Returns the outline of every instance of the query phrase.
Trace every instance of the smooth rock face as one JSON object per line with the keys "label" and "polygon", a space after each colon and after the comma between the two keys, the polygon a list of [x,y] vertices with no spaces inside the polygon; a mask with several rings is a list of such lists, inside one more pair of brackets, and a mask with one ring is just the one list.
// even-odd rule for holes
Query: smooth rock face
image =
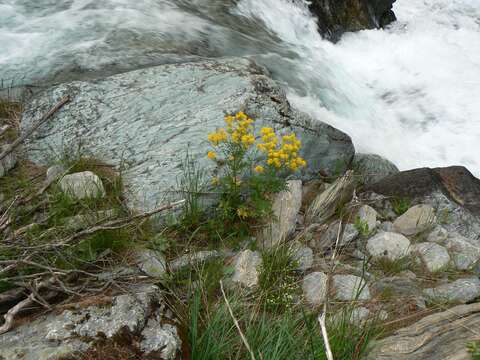
{"label": "smooth rock face", "polygon": [[460,270],[468,270],[474,267],[476,263],[480,260],[480,247],[476,245],[476,241],[466,238],[458,234],[452,233],[447,239],[444,243],[446,248],[450,251],[452,258],[456,268]]}
{"label": "smooth rock face", "polygon": [[313,0],[310,4],[310,10],[319,18],[318,22],[319,32],[327,38],[335,41],[339,39],[342,33],[352,31],[356,31],[383,27],[396,20],[392,7],[395,0]]}
{"label": "smooth rock face", "polygon": [[371,350],[365,360],[471,360],[472,356],[468,351],[466,344],[474,340],[477,336],[471,329],[478,329],[478,325],[480,321],[480,303],[469,305],[460,305],[447,310],[447,311],[427,316],[409,327],[398,330],[390,337],[373,342]]}
{"label": "smooth rock face", "polygon": [[322,272],[314,272],[309,274],[304,278],[302,287],[305,298],[308,303],[312,305],[317,306],[323,304],[326,298],[326,294],[327,280],[328,278],[326,274]]}
{"label": "smooth rock face", "polygon": [[[12,169],[16,166],[17,162],[17,158],[14,152],[12,152],[0,161],[0,178],[4,176]],[[0,153],[1,153],[6,149],[7,145],[5,145],[0,147]]]}
{"label": "smooth rock face", "polygon": [[297,270],[301,271],[305,271],[311,268],[313,264],[314,256],[313,251],[311,248],[307,247],[303,247],[299,249],[294,253],[294,259],[298,262],[298,266]]}
{"label": "smooth rock face", "polygon": [[452,303],[465,303],[470,302],[480,296],[480,279],[475,277],[471,278],[459,279],[451,283],[447,284],[441,285],[435,288],[425,289],[424,292],[425,296],[426,296],[434,301],[444,301]]}
{"label": "smooth rock face", "polygon": [[302,180],[288,180],[287,185],[288,189],[275,195],[272,206],[274,220],[264,228],[261,234],[257,239],[261,245],[266,248],[271,248],[277,246],[285,241],[288,236],[295,230],[297,216],[302,204]]}
{"label": "smooth rock face", "polygon": [[166,272],[166,262],[164,256],[158,252],[148,249],[142,249],[137,252],[136,256],[137,262],[137,266],[148,276],[156,278],[160,278],[164,276]]}
{"label": "smooth rock face", "polygon": [[59,178],[66,170],[62,165],[54,165],[50,167],[49,167],[46,172],[46,182],[49,183],[53,182]]}
{"label": "smooth rock face", "polygon": [[410,254],[410,241],[404,236],[400,234],[388,232],[384,232],[376,235],[372,238],[368,239],[366,247],[369,254],[376,258],[380,258],[385,257],[393,261],[398,260]]}
{"label": "smooth rock face", "polygon": [[394,221],[394,229],[399,232],[403,234],[408,236],[415,235],[426,230],[426,229],[434,224],[436,220],[435,212],[432,206],[428,205],[416,205],[408,210]]}
{"label": "smooth rock face", "polygon": [[250,250],[245,250],[237,255],[234,266],[235,270],[232,279],[232,281],[240,284],[247,287],[253,287],[258,285],[259,279],[259,270],[262,263],[262,258],[258,252],[253,252]]}
{"label": "smooth rock face", "polygon": [[444,247],[439,245],[435,243],[426,242],[424,243],[415,244],[412,248],[412,251],[418,253],[422,259],[423,262],[427,268],[431,272],[435,272],[440,270],[444,268],[448,265],[450,261],[450,257],[448,251]]}
{"label": "smooth rock face", "polygon": [[207,134],[225,125],[224,115],[242,110],[256,121],[256,130],[268,125],[281,133],[294,131],[302,142],[303,148],[300,154],[308,163],[308,167],[302,175],[304,179],[314,177],[321,171],[331,174],[335,171],[335,164],[342,163],[349,164],[353,158],[354,148],[350,138],[346,134],[291,108],[282,89],[268,77],[266,71],[254,64],[251,60],[239,58],[228,58],[216,60],[203,60],[199,62],[163,65],[125,73],[99,80],[67,83],[50,89],[36,96],[27,104],[22,126],[25,130],[42,114],[63,96],[70,95],[73,100],[64,107],[26,143],[26,155],[34,162],[45,163],[51,149],[60,154],[66,143],[73,148],[79,143],[104,162],[126,168],[122,173],[128,190],[127,194],[130,205],[142,210],[152,209],[165,201],[165,195],[177,189],[177,181],[182,172],[181,166],[187,149],[192,160],[207,171],[215,165],[206,158],[207,151],[211,149],[207,139]]}
{"label": "smooth rock face", "polygon": [[392,163],[388,160],[378,155],[374,154],[362,154],[356,153],[354,159],[353,163],[353,167],[361,176],[362,174],[362,179],[365,184],[371,184],[379,181],[388,176],[399,172],[399,169]]}
{"label": "smooth rock face", "polygon": [[60,180],[59,185],[63,192],[75,198],[79,199],[101,197],[105,196],[105,190],[102,182],[100,178],[95,174],[89,171],[82,172],[66,175]]}
{"label": "smooth rock face", "polygon": [[369,288],[365,281],[360,277],[352,275],[333,275],[333,287],[335,290],[335,298],[342,301],[361,300],[370,300],[370,293]]}
{"label": "smooth rock face", "polygon": [[363,205],[359,210],[357,215],[360,221],[368,226],[368,231],[371,232],[376,228],[377,216],[378,215],[375,209],[367,205]]}
{"label": "smooth rock face", "polygon": [[[52,313],[41,317],[31,322],[23,324],[0,337],[0,359],[17,360],[55,360],[61,357],[84,351],[91,347],[95,341],[105,338],[111,338],[126,331],[136,336],[141,336],[150,344],[160,346],[161,338],[152,338],[148,328],[149,319],[153,317],[164,331],[168,331],[170,335],[165,334],[164,339],[172,339],[177,333],[174,327],[167,329],[162,321],[165,307],[161,293],[158,287],[149,285],[132,288],[130,294],[115,296],[111,304],[92,305],[87,307],[64,311],[58,315]],[[169,341],[168,354],[173,355],[164,359],[175,359],[180,350],[181,344],[179,338],[177,342]],[[157,308],[156,314],[152,314],[152,308]]]}

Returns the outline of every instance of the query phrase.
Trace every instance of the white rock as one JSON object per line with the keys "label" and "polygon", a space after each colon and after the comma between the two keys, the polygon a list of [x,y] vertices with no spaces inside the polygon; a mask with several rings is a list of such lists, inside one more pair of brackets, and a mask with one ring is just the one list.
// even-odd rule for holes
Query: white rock
{"label": "white rock", "polygon": [[137,252],[136,256],[137,260],[137,266],[147,275],[151,277],[160,278],[164,276],[166,272],[166,262],[164,256],[160,253],[156,251],[148,249],[142,249]]}
{"label": "white rock", "polygon": [[294,259],[298,262],[298,266],[297,270],[301,271],[305,271],[311,268],[313,264],[313,251],[311,248],[307,247],[303,247],[295,251],[294,255]]}
{"label": "white rock", "polygon": [[426,230],[436,222],[435,212],[432,206],[428,205],[417,205],[412,207],[406,212],[394,221],[394,228],[396,231],[408,236],[411,235],[415,235]]}
{"label": "white rock", "polygon": [[102,182],[100,178],[95,174],[89,171],[82,172],[66,175],[60,180],[59,184],[62,191],[71,196],[80,199],[98,197],[105,197],[105,190]]}
{"label": "white rock", "polygon": [[[0,178],[4,176],[12,169],[16,166],[17,162],[17,158],[14,152],[11,152],[11,153],[1,160],[0,161]],[[5,145],[0,147],[0,153],[2,153],[8,146],[9,145]]]}
{"label": "white rock", "polygon": [[442,302],[445,301],[455,303],[466,303],[472,301],[480,296],[480,280],[476,277],[470,278],[459,279],[451,283],[447,284],[441,285],[435,288],[425,289],[424,292],[425,296],[433,301],[438,301]]}
{"label": "white rock", "polygon": [[62,165],[54,165],[50,167],[49,167],[46,172],[46,183],[51,183],[58,179],[61,175],[65,173],[66,170],[65,169]]}
{"label": "white rock", "polygon": [[435,272],[440,270],[444,268],[448,265],[450,261],[450,257],[448,251],[442,246],[435,243],[429,242],[422,243],[416,244],[412,247],[412,251],[416,252],[419,254],[428,270],[431,272]]}
{"label": "white rock", "polygon": [[258,236],[258,241],[266,248],[274,247],[284,242],[287,237],[295,230],[296,224],[297,216],[302,204],[302,180],[289,180],[287,184],[288,189],[277,194],[276,195],[272,206],[274,222],[273,221],[263,229],[262,234]]}
{"label": "white rock", "polygon": [[382,232],[367,240],[366,248],[369,254],[375,258],[381,258],[385,257],[393,261],[397,260],[409,255],[410,251],[410,241],[404,236],[400,234],[388,232]]}
{"label": "white rock", "polygon": [[253,287],[258,285],[259,279],[259,269],[262,263],[262,258],[258,252],[253,252],[250,250],[245,250],[238,254],[235,259],[234,269],[235,269],[232,279],[233,282],[238,283],[247,287]]}
{"label": "white rock", "polygon": [[460,270],[468,270],[475,266],[475,265],[480,259],[480,249],[478,246],[474,245],[472,240],[468,239],[457,233],[452,233],[445,241],[445,247],[450,251],[452,259],[454,263],[456,268]]}
{"label": "white rock", "polygon": [[376,210],[371,207],[367,205],[363,205],[359,210],[357,215],[360,221],[368,226],[368,231],[371,232],[376,228],[377,222],[377,214]]}
{"label": "white rock", "polygon": [[370,293],[369,288],[365,281],[360,277],[353,275],[333,275],[333,287],[335,290],[335,298],[339,300],[345,301],[358,300],[370,300]]}
{"label": "white rock", "polygon": [[305,298],[309,304],[317,306],[323,304],[326,298],[326,294],[327,280],[328,278],[326,274],[321,272],[314,272],[309,274],[303,279],[303,283],[302,287]]}
{"label": "white rock", "polygon": [[161,324],[159,320],[153,318],[148,320],[146,327],[142,331],[142,340],[140,344],[140,349],[146,354],[153,352],[160,352],[162,359],[171,360],[177,358],[178,350],[181,349],[181,341],[176,327],[170,324]]}
{"label": "white rock", "polygon": [[433,243],[443,244],[448,237],[448,233],[446,229],[439,225],[438,225],[428,234],[427,239],[428,242],[435,242]]}

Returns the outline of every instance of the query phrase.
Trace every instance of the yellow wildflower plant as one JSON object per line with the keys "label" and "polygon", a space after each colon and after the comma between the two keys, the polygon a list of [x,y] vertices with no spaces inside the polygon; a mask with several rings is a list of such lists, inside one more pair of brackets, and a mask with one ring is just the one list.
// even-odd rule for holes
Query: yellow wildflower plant
{"label": "yellow wildflower plant", "polygon": [[299,156],[302,144],[295,134],[277,134],[272,127],[262,127],[257,136],[255,133],[254,120],[241,111],[233,115],[227,115],[224,119],[226,125],[208,135],[208,140],[213,148],[206,156],[217,163],[220,176],[213,182],[219,191],[221,196],[220,207],[223,220],[233,220],[260,219],[271,212],[270,194],[286,189],[286,181],[283,175],[288,172],[297,171],[306,166],[306,161]]}

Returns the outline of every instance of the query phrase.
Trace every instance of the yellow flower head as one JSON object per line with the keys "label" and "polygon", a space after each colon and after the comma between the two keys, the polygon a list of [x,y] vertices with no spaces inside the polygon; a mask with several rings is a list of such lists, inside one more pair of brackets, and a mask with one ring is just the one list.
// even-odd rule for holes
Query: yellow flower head
{"label": "yellow flower head", "polygon": [[237,214],[240,218],[244,219],[250,216],[248,209],[244,207],[241,207],[237,209]]}
{"label": "yellow flower head", "polygon": [[264,167],[260,165],[258,165],[254,168],[255,172],[260,173],[264,172]]}
{"label": "yellow flower head", "polygon": [[216,158],[216,153],[212,151],[210,151],[207,153],[207,157],[212,160],[215,160]]}

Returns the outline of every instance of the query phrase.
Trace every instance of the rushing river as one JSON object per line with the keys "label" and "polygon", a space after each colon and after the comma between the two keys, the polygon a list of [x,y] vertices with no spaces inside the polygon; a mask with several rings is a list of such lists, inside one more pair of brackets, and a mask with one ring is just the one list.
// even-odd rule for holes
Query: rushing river
{"label": "rushing river", "polygon": [[284,0],[0,0],[0,78],[5,86],[88,77],[198,57],[251,56],[270,69],[271,73],[287,89],[290,101],[299,108],[351,135],[358,151],[378,153],[392,160],[402,169],[424,166],[464,165],[480,176],[480,0],[397,0],[394,9],[399,20],[385,30],[372,30],[346,35],[335,45],[322,39],[316,30],[315,20],[300,1],[296,4]]}

